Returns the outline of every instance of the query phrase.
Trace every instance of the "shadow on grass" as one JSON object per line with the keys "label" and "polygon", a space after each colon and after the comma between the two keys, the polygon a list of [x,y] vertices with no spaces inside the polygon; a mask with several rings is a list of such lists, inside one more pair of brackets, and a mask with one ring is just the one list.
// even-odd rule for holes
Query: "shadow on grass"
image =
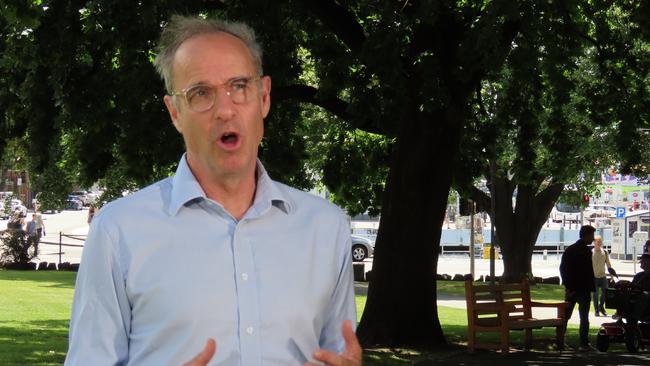
{"label": "shadow on grass", "polygon": [[[455,365],[459,366],[472,365],[496,365],[500,366],[521,365],[549,365],[568,364],[573,366],[600,365],[650,365],[650,352],[641,352],[633,355],[627,352],[623,344],[612,344],[608,352],[591,352],[581,353],[571,349],[560,351],[555,346],[555,328],[550,328],[533,331],[533,349],[529,351],[524,350],[524,344],[523,331],[510,331],[510,354],[504,354],[490,350],[478,350],[473,354],[467,353],[467,327],[460,325],[445,325],[444,330],[449,346],[438,350],[423,351],[406,363],[378,363],[368,362],[367,365],[414,365],[418,366],[441,365]],[[567,345],[578,345],[578,327],[570,326],[565,337]],[[478,334],[479,341],[498,343],[498,334]],[[378,356],[382,351],[379,350],[367,350],[366,354]],[[592,344],[595,344],[595,333],[593,329],[590,331]]]}
{"label": "shadow on grass", "polygon": [[15,281],[42,282],[39,286],[57,288],[66,288],[73,289],[75,284],[76,272],[60,271],[31,271],[9,270],[0,269],[0,280]]}
{"label": "shadow on grass", "polygon": [[4,322],[0,328],[0,345],[2,345],[2,352],[0,352],[0,365],[61,365],[64,361],[67,350],[68,339],[68,320],[50,320],[48,321],[18,322]]}

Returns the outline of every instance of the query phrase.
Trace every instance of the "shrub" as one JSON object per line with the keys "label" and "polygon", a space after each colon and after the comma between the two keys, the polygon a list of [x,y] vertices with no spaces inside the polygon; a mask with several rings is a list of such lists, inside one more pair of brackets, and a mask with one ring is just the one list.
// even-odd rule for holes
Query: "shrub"
{"label": "shrub", "polygon": [[26,264],[34,257],[34,253],[29,254],[29,249],[32,245],[32,244],[26,231],[13,229],[8,229],[0,233],[0,263],[5,264],[13,263],[22,264]]}

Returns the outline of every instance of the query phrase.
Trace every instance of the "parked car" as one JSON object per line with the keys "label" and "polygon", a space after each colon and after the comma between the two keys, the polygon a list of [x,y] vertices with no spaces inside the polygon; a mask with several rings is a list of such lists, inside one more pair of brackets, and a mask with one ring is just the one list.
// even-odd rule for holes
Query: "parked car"
{"label": "parked car", "polygon": [[374,242],[367,238],[355,235],[351,235],[352,247],[352,257],[353,261],[358,262],[362,261],[369,257],[373,255],[374,249]]}
{"label": "parked car", "polygon": [[72,210],[82,210],[83,208],[83,202],[74,196],[71,195],[67,197],[66,204],[67,209]]}
{"label": "parked car", "polygon": [[88,205],[96,205],[101,194],[100,192],[88,192],[86,195]]}
{"label": "parked car", "polygon": [[553,208],[551,212],[550,217],[553,222],[561,222],[565,221],[570,222],[578,222],[580,219],[580,207],[576,205],[573,205],[561,202],[558,202]]}
{"label": "parked car", "polygon": [[83,206],[87,206],[91,204],[92,199],[88,194],[88,192],[84,191],[74,191],[68,195],[69,199],[71,197],[75,198],[80,201],[81,201]]}

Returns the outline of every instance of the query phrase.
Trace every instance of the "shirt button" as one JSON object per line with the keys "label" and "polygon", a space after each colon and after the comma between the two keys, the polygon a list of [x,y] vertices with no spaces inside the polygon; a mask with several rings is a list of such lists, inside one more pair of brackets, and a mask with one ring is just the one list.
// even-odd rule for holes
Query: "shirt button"
{"label": "shirt button", "polygon": [[241,275],[243,280],[246,281],[248,280],[248,274],[246,273],[242,273],[242,275]]}
{"label": "shirt button", "polygon": [[246,329],[246,333],[250,335],[254,334],[253,333],[253,327],[247,327]]}

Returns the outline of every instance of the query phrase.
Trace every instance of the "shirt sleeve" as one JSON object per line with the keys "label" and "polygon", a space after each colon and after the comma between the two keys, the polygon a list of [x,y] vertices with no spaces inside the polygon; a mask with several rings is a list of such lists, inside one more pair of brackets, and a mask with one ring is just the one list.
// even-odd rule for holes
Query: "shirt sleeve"
{"label": "shirt sleeve", "polygon": [[351,254],[351,239],[349,226],[345,217],[341,216],[336,240],[338,241],[336,246],[340,260],[340,268],[336,286],[327,309],[327,314],[319,342],[319,346],[323,349],[329,350],[338,353],[342,353],[345,348],[345,344],[342,334],[342,325],[344,320],[350,320],[356,330],[356,309],[354,291],[354,281]]}
{"label": "shirt sleeve", "polygon": [[130,308],[125,287],[124,275],[120,267],[119,256],[116,244],[109,236],[102,224],[98,222],[90,231],[84,246],[81,263],[77,277],[71,316],[69,338],[69,347],[64,366],[87,365],[121,365],[126,364],[128,357],[128,335],[130,331]]}

